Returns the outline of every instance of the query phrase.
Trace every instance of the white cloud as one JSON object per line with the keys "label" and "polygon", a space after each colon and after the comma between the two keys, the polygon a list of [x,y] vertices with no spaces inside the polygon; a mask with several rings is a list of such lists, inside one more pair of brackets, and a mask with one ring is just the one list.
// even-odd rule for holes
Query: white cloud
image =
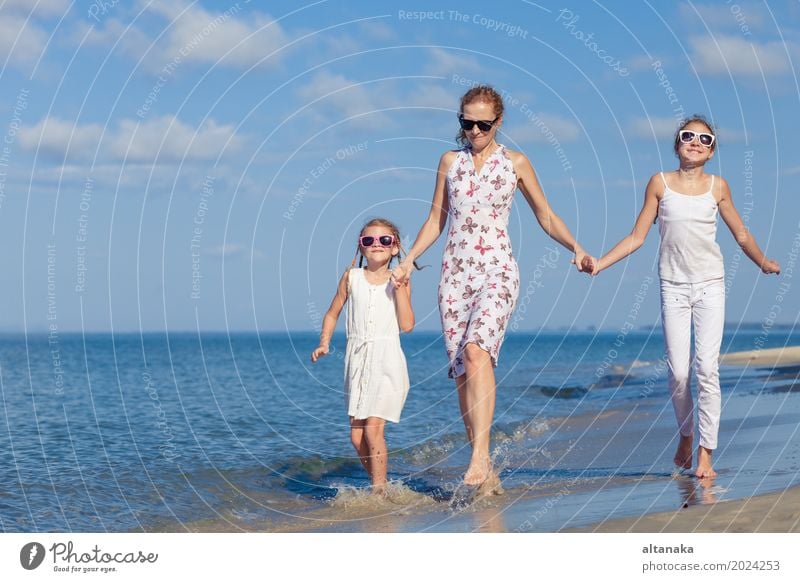
{"label": "white cloud", "polygon": [[236,137],[233,125],[220,125],[210,118],[203,126],[196,128],[189,125],[172,116],[162,116],[140,124],[130,119],[121,121],[117,130],[110,140],[111,153],[121,160],[126,155],[128,160],[141,161],[148,161],[156,159],[176,160],[187,159],[214,159],[225,147],[236,150],[240,144],[240,138]]}
{"label": "white cloud", "polygon": [[220,125],[209,119],[203,126],[196,128],[172,116],[165,116],[142,122],[123,118],[115,127],[103,129],[99,124],[79,124],[53,117],[45,118],[34,126],[21,128],[18,135],[19,143],[24,149],[48,153],[62,159],[92,159],[96,152],[101,159],[125,159],[132,162],[145,162],[213,159],[221,153],[224,148],[235,150],[241,146],[242,139],[235,135],[234,125]]}
{"label": "white cloud", "polygon": [[425,65],[424,70],[426,74],[435,75],[452,76],[454,73],[462,76],[466,73],[481,71],[481,67],[476,58],[440,48],[434,48],[429,51],[429,57]]}
{"label": "white cloud", "polygon": [[371,20],[362,22],[357,25],[360,32],[358,37],[366,37],[377,41],[394,42],[400,38],[396,31],[389,26],[384,21],[376,20]]}
{"label": "white cloud", "polygon": [[408,95],[408,98],[403,100],[404,104],[411,107],[425,107],[450,109],[455,113],[458,106],[460,96],[454,91],[447,91],[443,87],[432,85],[433,86],[418,85],[418,88]]}
{"label": "white cloud", "polygon": [[266,255],[260,250],[237,243],[227,243],[223,245],[213,247],[204,252],[205,255],[212,257],[224,259],[231,259],[235,257],[244,256],[249,258],[251,254],[253,259],[259,260],[265,258]]}
{"label": "white cloud", "polygon": [[27,18],[11,14],[6,14],[4,10],[0,10],[0,62],[8,61],[12,66],[23,67],[34,64],[40,56],[46,45],[48,38],[44,30]]}
{"label": "white cloud", "polygon": [[23,126],[18,133],[18,140],[23,149],[49,154],[63,158],[92,157],[103,134],[102,125],[96,124],[75,125],[75,123],[54,117],[42,118],[35,126]]}
{"label": "white cloud", "polygon": [[510,127],[502,126],[501,130],[513,140],[520,143],[539,142],[547,142],[555,139],[562,143],[572,142],[578,139],[581,134],[581,130],[578,124],[572,120],[556,115],[537,112],[534,119],[525,119],[522,123],[516,124]]}
{"label": "white cloud", "polygon": [[245,246],[237,243],[226,243],[226,244],[210,248],[204,253],[213,257],[227,258],[244,254],[249,248]]}
{"label": "white cloud", "polygon": [[289,40],[280,25],[267,15],[262,13],[242,14],[238,2],[223,12],[210,12],[193,4],[191,8],[185,10],[176,3],[163,1],[150,4],[150,9],[171,20],[168,36],[168,42],[164,50],[167,56],[185,55],[186,60],[212,64],[219,63],[233,66],[248,67],[261,62],[264,57],[286,45]]}
{"label": "white cloud", "polygon": [[675,117],[639,117],[629,121],[628,128],[629,133],[638,138],[654,139],[663,139],[672,140],[680,122]]}
{"label": "white cloud", "polygon": [[721,4],[691,4],[685,3],[680,6],[680,13],[684,20],[690,23],[705,26],[712,30],[738,30],[742,34],[750,34],[753,29],[762,29],[767,16],[762,6],[746,2],[738,1]]}
{"label": "white cloud", "polygon": [[152,23],[148,28],[129,26],[117,19],[109,18],[91,31],[87,42],[103,45],[110,45],[120,41],[119,46],[124,53],[137,60],[143,57],[145,67],[154,72],[160,70],[169,63],[189,63],[244,68],[256,65],[269,66],[279,62],[285,54],[281,49],[289,43],[290,39],[280,24],[267,14],[250,10],[256,3],[245,8],[241,2],[232,3],[225,11],[208,11],[194,3],[187,7],[184,2],[159,1],[146,2],[146,15],[151,17]]}
{"label": "white cloud", "polygon": [[334,117],[327,117],[330,124],[346,119],[350,119],[349,123],[367,125],[373,127],[378,123],[383,124],[387,123],[388,119],[384,114],[367,114],[383,108],[391,104],[378,98],[379,91],[374,83],[366,87],[341,75],[324,71],[315,75],[310,82],[298,90],[298,96],[308,102],[320,99],[322,100],[313,106],[315,112],[327,109],[332,111]]}
{"label": "white cloud", "polygon": [[0,7],[0,14],[13,11],[26,14],[41,16],[51,16],[64,14],[69,7],[69,0],[39,0],[35,3],[31,0],[5,0]]}
{"label": "white cloud", "polygon": [[36,63],[48,42],[49,33],[38,23],[37,19],[57,16],[65,13],[69,7],[69,2],[65,0],[40,0],[36,2],[29,0],[0,0],[0,62],[7,62],[11,65],[18,68],[26,68]]}
{"label": "white cloud", "polygon": [[721,35],[711,36],[694,36],[689,40],[692,50],[690,57],[690,63],[701,73],[715,74],[752,75],[760,76],[762,72],[766,75],[782,73],[789,71],[789,59],[787,53],[787,47],[790,53],[794,52],[794,48],[778,41],[773,41],[761,43],[748,41],[739,36]]}
{"label": "white cloud", "polygon": [[669,64],[670,59],[664,58],[660,58],[654,55],[651,57],[644,55],[637,55],[627,60],[627,68],[632,71],[637,72],[654,71],[654,63],[659,64],[662,68]]}
{"label": "white cloud", "polygon": [[[716,135],[717,135],[719,144],[723,145],[729,143],[747,143],[747,133],[741,129],[731,129],[722,127],[716,129]],[[751,131],[751,136],[754,134]]]}

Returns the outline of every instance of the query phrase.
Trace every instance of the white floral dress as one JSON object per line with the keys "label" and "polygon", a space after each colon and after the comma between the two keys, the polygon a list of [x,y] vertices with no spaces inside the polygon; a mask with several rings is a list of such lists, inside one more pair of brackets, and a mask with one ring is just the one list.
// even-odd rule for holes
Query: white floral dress
{"label": "white floral dress", "polygon": [[514,309],[519,292],[519,273],[507,232],[507,225],[517,182],[513,166],[504,146],[499,145],[476,174],[470,148],[462,149],[448,171],[446,182],[450,216],[447,242],[444,252],[439,290],[439,305],[446,348],[449,360],[449,377],[457,377],[464,374],[463,349],[467,343],[475,343],[491,355],[492,364],[496,366],[507,323]]}

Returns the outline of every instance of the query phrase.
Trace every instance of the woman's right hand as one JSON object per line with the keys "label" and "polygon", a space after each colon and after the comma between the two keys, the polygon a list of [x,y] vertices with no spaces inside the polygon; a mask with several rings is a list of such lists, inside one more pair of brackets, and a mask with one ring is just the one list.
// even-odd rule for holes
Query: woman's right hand
{"label": "woman's right hand", "polygon": [[328,354],[329,352],[329,346],[321,345],[313,351],[311,355],[311,359],[312,363],[316,363],[319,358]]}
{"label": "woman's right hand", "polygon": [[398,288],[407,284],[410,278],[411,269],[405,263],[401,263],[393,269],[390,279],[396,288]]}

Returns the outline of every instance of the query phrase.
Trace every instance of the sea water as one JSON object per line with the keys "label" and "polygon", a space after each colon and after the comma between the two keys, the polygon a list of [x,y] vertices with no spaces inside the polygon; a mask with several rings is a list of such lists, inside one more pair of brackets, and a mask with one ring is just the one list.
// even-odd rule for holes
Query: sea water
{"label": "sea water", "polygon": [[[0,335],[0,529],[7,531],[185,531],[206,523],[211,530],[266,529],[302,530],[304,517],[322,509],[334,513],[363,506],[369,480],[351,449],[342,382],[345,337],[334,335],[332,354],[311,365],[309,356],[318,343],[315,333],[185,334],[61,334],[55,340],[45,335]],[[671,426],[663,348],[660,329],[625,333],[558,331],[507,335],[496,370],[497,394],[492,452],[507,489],[560,491],[564,484],[612,478],[644,478],[661,473],[636,458],[607,461],[608,452],[580,457],[581,444],[592,445],[593,420],[613,411],[630,421],[630,411],[659,410],[659,426]],[[453,504],[469,455],[453,380],[449,379],[442,337],[437,333],[417,332],[402,337],[412,385],[400,424],[388,424],[389,476],[395,489],[391,507]],[[722,387],[727,399],[762,391],[767,371],[722,370]],[[726,331],[723,351],[752,350],[760,330]],[[800,335],[772,330],[762,348],[799,344]]]}

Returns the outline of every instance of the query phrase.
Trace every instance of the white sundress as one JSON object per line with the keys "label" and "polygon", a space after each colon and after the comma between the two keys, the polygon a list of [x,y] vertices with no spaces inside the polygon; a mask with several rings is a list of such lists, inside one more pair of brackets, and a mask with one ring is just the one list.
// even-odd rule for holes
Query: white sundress
{"label": "white sundress", "polygon": [[367,281],[362,268],[349,270],[346,326],[347,344],[345,363],[345,398],[349,416],[358,419],[377,417],[392,422],[399,422],[409,388],[409,380],[405,357],[401,348],[395,303],[395,287],[389,282],[375,286]]}

